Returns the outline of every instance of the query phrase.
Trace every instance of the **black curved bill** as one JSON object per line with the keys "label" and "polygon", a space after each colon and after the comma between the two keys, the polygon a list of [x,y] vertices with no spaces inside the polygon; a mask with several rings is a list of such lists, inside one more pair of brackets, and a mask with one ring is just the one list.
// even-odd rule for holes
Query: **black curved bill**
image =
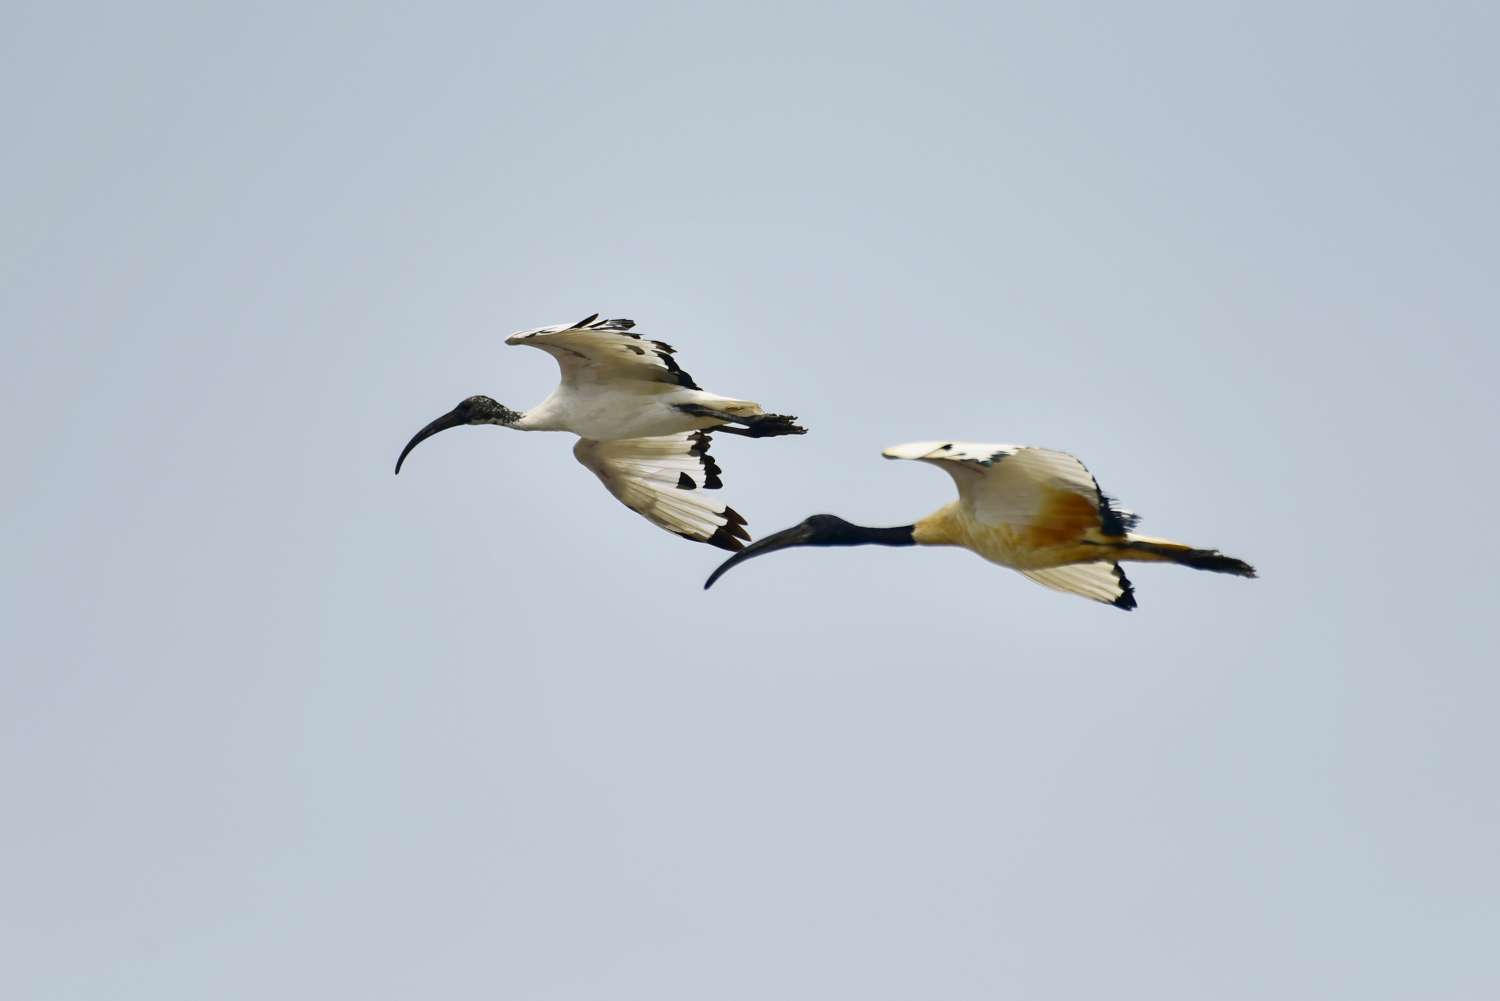
{"label": "black curved bill", "polygon": [[408,454],[414,449],[416,445],[441,431],[466,424],[467,420],[460,414],[461,406],[436,419],[425,426],[410,440],[402,451],[395,466],[395,474],[399,474],[403,463]]}
{"label": "black curved bill", "polygon": [[719,566],[706,581],[703,589],[708,590],[723,574],[736,565],[756,556],[782,549],[811,544],[814,539],[814,530],[804,523],[765,537],[755,542],[733,555]]}

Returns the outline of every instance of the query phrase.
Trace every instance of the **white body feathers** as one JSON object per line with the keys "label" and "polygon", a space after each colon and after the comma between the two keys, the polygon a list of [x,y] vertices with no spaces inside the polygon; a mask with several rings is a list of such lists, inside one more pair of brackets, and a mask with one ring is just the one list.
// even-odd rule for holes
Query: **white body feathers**
{"label": "white body feathers", "polygon": [[507,338],[506,344],[533,346],[556,358],[562,379],[552,394],[524,414],[514,426],[521,430],[566,431],[593,440],[606,441],[667,435],[710,428],[722,423],[722,419],[695,416],[680,409],[683,405],[703,407],[747,417],[763,413],[757,404],[705,392],[675,363],[672,346],[631,333],[632,320],[602,320],[583,326],[554,326],[519,332]]}
{"label": "white body feathers", "polygon": [[673,347],[632,333],[633,320],[590,317],[577,324],[538,328],[510,335],[505,343],[539,348],[556,358],[562,378],[553,393],[509,425],[523,431],[565,431],[581,437],[573,451],[579,462],[596,474],[613,496],[655,525],[680,536],[735,551],[749,538],[743,516],[705,491],[719,488],[719,468],[707,452],[712,442],[707,430],[724,424],[726,417],[754,419],[765,412],[755,403],[705,392],[675,363]]}

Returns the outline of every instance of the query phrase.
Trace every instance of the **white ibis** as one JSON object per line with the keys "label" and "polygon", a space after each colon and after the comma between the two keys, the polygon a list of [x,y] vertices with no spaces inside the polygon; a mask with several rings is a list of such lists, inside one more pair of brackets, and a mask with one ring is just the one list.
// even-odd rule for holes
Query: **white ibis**
{"label": "white ibis", "polygon": [[796,526],[764,538],[730,557],[706,580],[705,590],[734,565],[761,554],[796,546],[935,545],[964,547],[991,562],[1017,570],[1036,583],[1128,610],[1136,607],[1133,587],[1119,566],[1121,562],[1166,562],[1214,572],[1255,578],[1255,569],[1240,559],[1162,539],[1133,534],[1138,516],[1117,508],[1078,458],[1059,451],[1013,445],[931,441],[896,446],[883,451],[885,458],[922,460],[941,467],[954,478],[960,498],[911,525],[879,529],[855,525],[833,515],[814,515]]}
{"label": "white ibis", "polygon": [[703,496],[700,491],[720,488],[719,467],[709,453],[711,429],[749,437],[766,437],[806,433],[793,417],[766,413],[755,403],[704,392],[673,359],[674,348],[631,332],[635,322],[627,319],[599,319],[597,313],[577,323],[518,332],[506,339],[506,344],[538,347],[557,358],[562,381],[550,396],[527,412],[516,412],[483,395],[470,397],[420,430],[401,451],[395,472],[417,444],[445,429],[466,425],[495,425],[526,431],[565,431],[580,436],[573,453],[619,501],[654,524],[683,537],[738,552],[749,539],[744,518],[733,509]]}

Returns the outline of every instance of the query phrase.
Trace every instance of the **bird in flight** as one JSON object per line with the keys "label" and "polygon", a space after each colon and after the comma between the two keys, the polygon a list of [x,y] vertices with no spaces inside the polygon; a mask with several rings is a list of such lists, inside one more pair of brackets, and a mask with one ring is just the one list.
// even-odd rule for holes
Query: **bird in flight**
{"label": "bird in flight", "polygon": [[927,461],[947,471],[956,482],[959,498],[912,525],[886,528],[863,527],[829,514],[814,515],[793,527],[763,538],[726,560],[705,582],[705,590],[732,567],[755,556],[797,546],[912,545],[961,546],[996,564],[1017,570],[1039,584],[1127,610],[1137,607],[1133,587],[1119,565],[1123,562],[1165,562],[1215,572],[1255,578],[1256,570],[1245,562],[1221,553],[1133,533],[1139,517],[1115,506],[1080,460],[1061,451],[1012,445],[932,441],[895,446],[882,452],[885,458]]}
{"label": "bird in flight", "polygon": [[512,334],[505,343],[539,348],[557,359],[562,379],[553,393],[530,411],[516,412],[486,396],[471,396],[418,431],[399,454],[395,473],[416,445],[441,431],[464,425],[494,425],[526,431],[567,431],[579,436],[573,454],[619,501],[654,524],[682,537],[738,552],[749,539],[745,519],[733,509],[702,494],[721,487],[720,468],[710,455],[711,430],[756,438],[807,433],[791,416],[767,413],[756,403],[707,393],[675,362],[673,347],[632,332],[632,319],[600,319],[596,313],[575,324],[544,327]]}

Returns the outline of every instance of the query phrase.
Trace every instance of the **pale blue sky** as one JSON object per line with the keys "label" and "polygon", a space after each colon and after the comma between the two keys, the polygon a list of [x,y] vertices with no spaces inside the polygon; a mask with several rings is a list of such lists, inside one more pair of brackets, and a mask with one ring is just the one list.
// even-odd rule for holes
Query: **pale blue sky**
{"label": "pale blue sky", "polygon": [[[9,657],[0,681],[0,996],[20,999],[385,998],[624,999],[1486,999],[1500,996],[1500,805],[1496,793],[1496,348],[1500,18],[1489,4],[603,5],[21,5],[10,6],[0,44],[0,318],[7,477],[0,498],[0,621]],[[390,465],[412,431],[471,392],[525,408],[553,387],[552,360],[502,345],[507,332],[598,312],[635,318],[709,388],[802,416],[806,438],[717,443],[727,497],[762,535],[822,510],[874,525],[910,522],[951,497],[941,472],[880,460],[882,446],[935,437],[1048,445],[1078,453],[1151,532],[1230,551],[1262,569],[1256,582],[1147,566],[1132,572],[1142,607],[1129,615],[1042,589],[960,551],[802,550],[755,562],[702,593],[719,552],[667,537],[613,502],[557,435],[455,430],[422,447],[397,480]]]}

